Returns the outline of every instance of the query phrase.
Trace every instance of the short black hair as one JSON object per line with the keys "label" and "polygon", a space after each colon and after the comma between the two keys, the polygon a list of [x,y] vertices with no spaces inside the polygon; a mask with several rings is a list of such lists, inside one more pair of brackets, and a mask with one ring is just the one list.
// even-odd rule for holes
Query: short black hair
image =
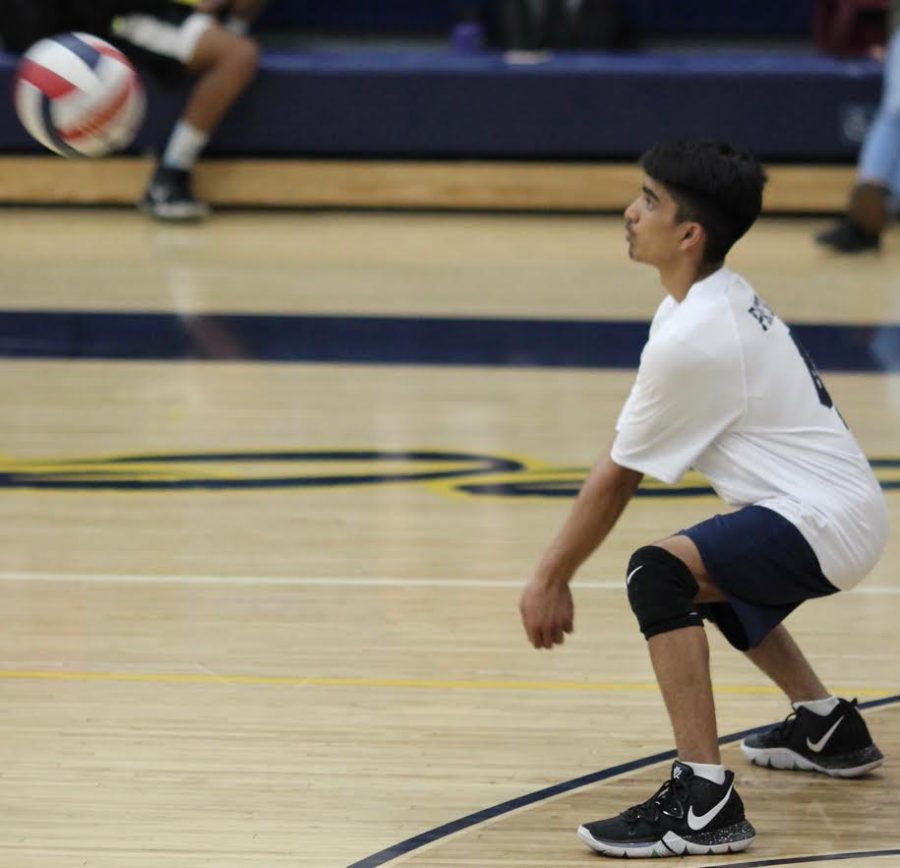
{"label": "short black hair", "polygon": [[720,264],[735,242],[745,234],[760,214],[762,207],[762,192],[767,180],[765,171],[759,161],[749,153],[738,151],[726,144],[708,141],[669,141],[658,144],[642,155],[639,164],[649,177],[663,184],[677,204],[676,219],[696,221],[702,225],[708,237],[703,258],[707,264]]}

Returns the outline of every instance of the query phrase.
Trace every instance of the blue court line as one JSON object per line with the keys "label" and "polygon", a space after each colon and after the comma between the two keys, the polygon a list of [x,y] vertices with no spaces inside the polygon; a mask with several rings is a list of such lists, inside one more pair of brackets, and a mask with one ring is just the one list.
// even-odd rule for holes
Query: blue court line
{"label": "blue court line", "polygon": [[811,862],[833,861],[854,858],[874,858],[892,855],[900,855],[900,849],[886,849],[880,850],[851,852],[845,853],[836,853],[802,857],[776,858],[745,862],[731,862],[716,866],[707,866],[707,868],[762,868],[762,866],[778,866],[796,864],[805,864]]}
{"label": "blue court line", "polygon": [[[0,464],[0,488],[14,489],[86,491],[113,490],[128,491],[313,489],[455,480],[453,490],[469,495],[514,498],[575,498],[589,468],[530,469],[525,461],[502,456],[437,450],[408,450],[402,451],[297,449],[293,450],[195,453],[156,453],[20,462],[12,459]],[[705,485],[660,486],[649,484],[640,486],[635,496],[656,498],[713,496],[713,489]],[[900,478],[893,478],[888,471],[900,468],[900,458],[873,458],[869,461],[883,490],[900,490]],[[323,473],[316,466],[322,461],[345,465],[344,471]],[[245,465],[258,464],[256,472],[243,475],[228,465]],[[291,470],[266,470],[274,462],[296,466]],[[398,462],[403,468],[389,466]],[[492,481],[478,482],[488,476]],[[369,465],[365,471],[359,465]]]}
{"label": "blue court line", "polygon": [[[548,787],[476,812],[437,827],[405,840],[351,864],[346,868],[374,868],[450,835],[526,806],[607,779],[662,762],[676,759],[676,750],[669,750],[608,768]],[[719,744],[724,745],[736,742],[751,734],[768,730],[773,723],[733,733],[719,738]],[[860,703],[859,709],[868,709],[900,702],[900,694]],[[727,868],[748,868],[752,865],[785,864],[789,862],[731,863]],[[826,858],[846,858],[834,853],[831,857],[812,856],[794,861],[809,861]],[[895,851],[870,851],[881,855]]]}
{"label": "blue court line", "polygon": [[[646,321],[560,320],[382,316],[205,314],[191,315],[158,312],[60,311],[0,311],[0,357],[33,358],[161,360],[201,359],[218,361],[305,362],[331,363],[593,368],[636,368],[650,327]],[[900,371],[900,324],[835,325],[807,324],[791,328],[821,369],[861,372]]]}

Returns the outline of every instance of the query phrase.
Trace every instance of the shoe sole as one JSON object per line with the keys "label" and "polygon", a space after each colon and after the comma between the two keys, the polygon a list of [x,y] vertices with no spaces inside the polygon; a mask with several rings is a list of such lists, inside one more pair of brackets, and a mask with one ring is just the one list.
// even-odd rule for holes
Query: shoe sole
{"label": "shoe sole", "polygon": [[851,766],[842,767],[821,765],[787,748],[755,748],[742,742],[741,749],[745,756],[753,763],[758,766],[782,770],[812,771],[840,778],[853,778],[862,776],[882,764],[884,757],[874,745],[860,752],[858,759],[863,760]]}
{"label": "shoe sole", "polygon": [[208,207],[155,205],[143,201],[138,204],[138,211],[161,222],[178,223],[195,223],[204,221],[211,215]]}
{"label": "shoe sole", "polygon": [[818,241],[817,244],[832,253],[844,255],[859,255],[869,253],[880,253],[880,246],[850,247],[844,247],[823,241]]}
{"label": "shoe sole", "polygon": [[594,838],[585,826],[580,826],[577,831],[578,837],[589,847],[596,852],[609,857],[626,858],[647,858],[671,856],[700,855],[721,855],[745,851],[755,839],[755,831],[749,822],[743,821],[734,825],[706,833],[700,833],[691,839],[686,839],[670,831],[657,842],[632,845],[623,845]]}
{"label": "shoe sole", "polygon": [[874,241],[848,242],[844,239],[840,238],[835,238],[828,234],[820,234],[815,236],[813,240],[818,246],[826,248],[833,252],[843,254],[854,254],[880,251],[880,241]]}

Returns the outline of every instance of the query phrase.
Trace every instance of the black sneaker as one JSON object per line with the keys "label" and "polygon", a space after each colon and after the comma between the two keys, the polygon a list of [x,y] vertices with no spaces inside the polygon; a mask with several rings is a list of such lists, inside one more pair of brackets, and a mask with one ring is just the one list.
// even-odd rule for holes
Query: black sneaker
{"label": "black sneaker", "polygon": [[140,210],[162,221],[179,222],[187,222],[203,220],[209,213],[209,207],[204,203],[197,200],[192,193],[190,172],[182,170],[160,166],[153,175],[143,198],[139,204]]}
{"label": "black sneaker", "polygon": [[723,854],[746,850],[755,838],[755,829],[745,818],[743,802],[734,789],[734,774],[727,770],[724,784],[718,785],[696,775],[689,766],[677,761],[672,766],[671,778],[646,802],[628,809],[615,818],[587,823],[579,827],[577,833],[580,839],[592,849],[606,856],[625,857],[648,857]]}
{"label": "black sneaker", "polygon": [[865,722],[857,709],[857,700],[848,701],[841,699],[838,706],[825,718],[802,707],[788,716],[784,722],[765,732],[748,736],[741,743],[742,752],[755,764],[776,769],[816,771],[836,777],[852,778],[865,774],[882,763],[883,755],[872,740]]}
{"label": "black sneaker", "polygon": [[849,217],[845,216],[831,227],[817,234],[814,240],[819,244],[841,253],[856,253],[880,249],[880,235],[867,232]]}

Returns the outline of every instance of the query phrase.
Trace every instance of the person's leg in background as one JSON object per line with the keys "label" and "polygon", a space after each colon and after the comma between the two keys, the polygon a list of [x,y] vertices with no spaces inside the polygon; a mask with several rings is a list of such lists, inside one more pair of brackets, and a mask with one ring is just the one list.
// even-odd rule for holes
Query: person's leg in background
{"label": "person's leg in background", "polygon": [[890,194],[888,205],[888,222],[893,219],[900,217],[900,161],[898,161],[892,176],[889,182]]}
{"label": "person's leg in background", "polygon": [[172,131],[140,206],[142,210],[160,220],[173,221],[195,221],[206,217],[209,208],[193,196],[191,180],[195,164],[217,126],[251,82],[257,70],[259,50],[254,40],[226,28],[212,15],[200,12],[184,14],[180,9],[173,9],[173,19],[141,14],[124,16],[116,20],[113,34],[147,52],[180,63],[196,80],[182,114]]}
{"label": "person's leg in background", "polygon": [[846,215],[833,226],[817,235],[816,242],[841,253],[852,253],[876,249],[880,246],[880,239],[888,220],[890,195],[900,177],[900,31],[896,31],[891,39],[885,61],[883,91],[879,109],[867,134],[859,157],[856,186],[852,192]]}
{"label": "person's leg in background", "polygon": [[214,22],[201,35],[186,67],[197,79],[181,117],[173,129],[159,166],[149,187],[144,202],[148,211],[160,219],[181,220],[199,219],[207,215],[208,207],[195,199],[191,191],[190,177],[196,162],[212,134],[239,96],[244,92],[254,77],[258,64],[258,48],[255,42]]}

